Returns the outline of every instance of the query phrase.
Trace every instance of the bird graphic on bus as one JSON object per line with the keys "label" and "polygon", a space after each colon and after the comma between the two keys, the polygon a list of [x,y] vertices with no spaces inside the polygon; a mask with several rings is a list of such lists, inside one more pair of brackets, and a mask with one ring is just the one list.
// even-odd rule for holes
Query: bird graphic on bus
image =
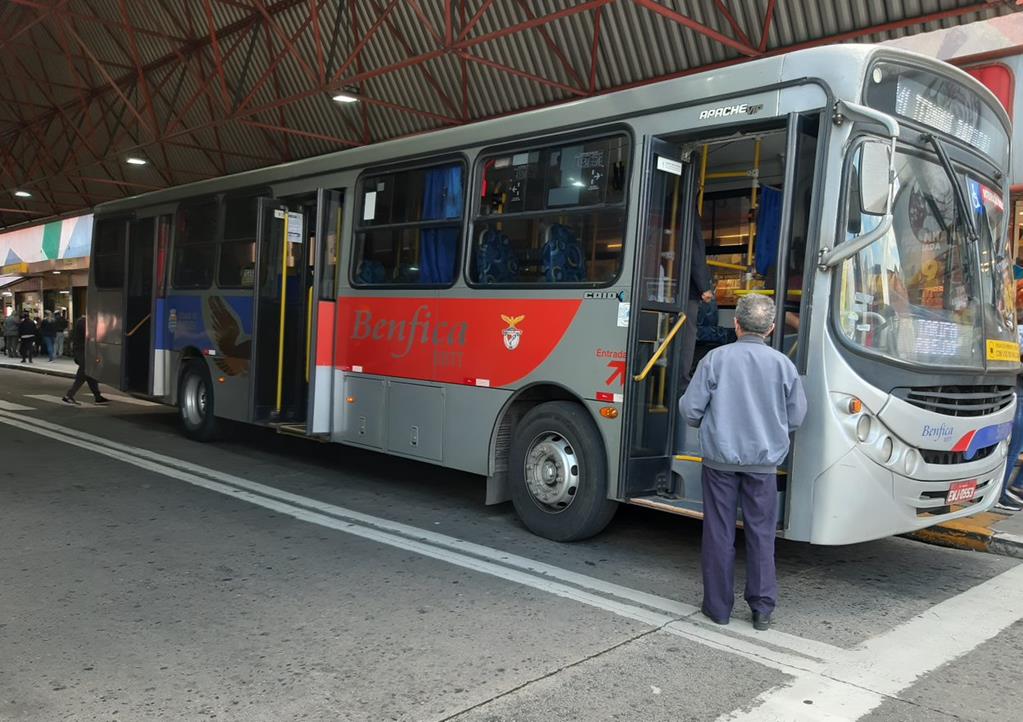
{"label": "bird graphic on bus", "polygon": [[515,350],[519,345],[522,334],[522,330],[516,327],[525,319],[525,315],[522,315],[513,317],[501,314],[501,319],[509,325],[502,330],[503,341],[506,348],[510,351]]}
{"label": "bird graphic on bus", "polygon": [[208,296],[203,307],[204,324],[217,351],[217,355],[212,359],[216,366],[226,375],[233,376],[249,373],[252,343],[251,338],[244,336],[241,321],[234,309],[219,296]]}

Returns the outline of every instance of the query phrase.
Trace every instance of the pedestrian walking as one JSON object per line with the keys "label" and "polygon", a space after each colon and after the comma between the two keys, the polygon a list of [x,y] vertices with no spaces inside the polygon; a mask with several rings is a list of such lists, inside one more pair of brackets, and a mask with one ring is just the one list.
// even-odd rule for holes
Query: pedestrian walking
{"label": "pedestrian walking", "polygon": [[8,357],[14,357],[18,354],[19,338],[19,319],[17,315],[13,313],[8,316],[4,319],[3,329],[6,345],[6,352]]}
{"label": "pedestrian walking", "polygon": [[64,353],[65,339],[67,335],[68,327],[68,323],[66,315],[66,311],[59,311],[56,315],[54,322],[56,329],[54,355],[58,358],[63,357]]}
{"label": "pedestrian walking", "polygon": [[83,384],[87,384],[94,397],[95,403],[104,404],[110,402],[101,393],[97,381],[86,374],[84,367],[85,358],[86,324],[85,315],[78,317],[74,325],[72,339],[73,358],[78,368],[73,382],[66,394],[62,397],[62,401],[71,405],[81,405],[74,397]]}
{"label": "pedestrian walking", "polygon": [[37,326],[34,320],[30,318],[27,311],[22,313],[22,317],[19,326],[20,347],[21,355],[21,363],[33,363],[35,338],[37,333]]}
{"label": "pedestrian walking", "polygon": [[48,357],[49,362],[53,362],[56,340],[56,325],[51,311],[46,311],[39,327],[39,332],[43,342],[43,347]]}
{"label": "pedestrian walking", "polygon": [[764,340],[774,330],[775,304],[769,297],[751,293],[738,301],[735,317],[736,342],[712,350],[701,361],[678,407],[689,425],[699,427],[703,459],[702,478],[704,513],[701,558],[704,592],[701,612],[718,624],[728,624],[734,603],[735,538],[738,506],[741,502],[747,556],[745,598],[752,611],[754,628],[768,630],[778,597],[774,555],[777,518],[777,469],[788,456],[791,433],[801,425],[806,411],[806,399],[796,368],[786,356],[768,346]]}

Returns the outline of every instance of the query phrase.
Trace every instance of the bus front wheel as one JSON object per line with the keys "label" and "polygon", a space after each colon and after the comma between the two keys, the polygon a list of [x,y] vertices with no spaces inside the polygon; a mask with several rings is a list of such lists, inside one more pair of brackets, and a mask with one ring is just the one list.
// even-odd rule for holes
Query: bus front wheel
{"label": "bus front wheel", "polygon": [[578,404],[565,401],[553,401],[536,406],[523,416],[514,433],[509,464],[512,500],[518,515],[527,528],[540,536],[562,542],[581,540],[597,534],[609,523],[617,508],[617,503],[607,498],[607,466],[604,446],[595,424],[584,408]]}
{"label": "bus front wheel", "polygon": [[187,364],[182,374],[179,395],[179,414],[184,432],[190,438],[197,441],[209,441],[215,436],[216,422],[214,415],[214,401],[212,385],[208,371],[203,363],[192,361]]}

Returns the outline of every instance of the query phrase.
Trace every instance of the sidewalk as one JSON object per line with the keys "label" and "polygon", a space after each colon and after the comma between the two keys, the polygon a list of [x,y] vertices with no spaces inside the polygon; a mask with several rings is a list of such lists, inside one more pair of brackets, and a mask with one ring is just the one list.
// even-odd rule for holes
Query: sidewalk
{"label": "sidewalk", "polygon": [[35,373],[69,378],[73,378],[77,371],[77,366],[70,357],[60,357],[49,363],[46,356],[36,357],[32,364],[21,363],[19,358],[11,358],[3,354],[0,358],[0,369],[7,368],[17,369]]}
{"label": "sidewalk", "polygon": [[911,534],[907,536],[938,545],[973,551],[982,551],[1012,557],[1023,558],[1023,512],[1009,514],[994,510],[970,517],[952,521]]}

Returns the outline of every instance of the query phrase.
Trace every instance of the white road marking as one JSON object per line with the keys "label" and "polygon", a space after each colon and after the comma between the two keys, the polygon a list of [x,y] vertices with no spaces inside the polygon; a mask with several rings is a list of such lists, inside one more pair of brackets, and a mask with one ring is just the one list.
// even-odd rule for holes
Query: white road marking
{"label": "white road marking", "polygon": [[[853,720],[864,716],[932,670],[967,653],[1023,617],[1018,601],[1023,595],[1023,564],[1016,567],[934,607],[851,651],[770,631],[741,639],[691,619],[676,618],[692,607],[497,550],[321,502],[201,466],[30,417],[0,412],[0,423],[42,435],[181,481],[270,509],[292,517],[571,599],[651,626],[720,651],[735,654],[792,676],[792,684],[762,693],[751,708],[723,716],[721,720]],[[790,638],[800,642],[787,649]]]}
{"label": "white road marking", "polygon": [[[62,398],[54,395],[40,394],[26,394],[25,397],[37,400],[44,401],[64,406],[72,406],[63,402]],[[90,402],[80,402],[80,406],[75,408],[96,408],[99,406]]]}
{"label": "white road marking", "polygon": [[[667,631],[715,648],[740,654],[785,671],[813,669],[843,650],[834,646],[775,631],[759,633],[738,624],[726,629],[702,620],[695,607],[495,549],[341,507],[285,491],[203,466],[38,419],[0,412],[0,422],[38,433],[178,479],[270,508],[295,517],[386,543],[575,599],[620,615],[656,626],[668,625]],[[574,588],[581,587],[574,592],[586,595],[585,599],[555,590]],[[370,537],[355,528],[381,535]],[[623,604],[606,596],[635,603]],[[506,569],[500,575],[490,568]],[[427,546],[435,552],[423,551]]]}
{"label": "white road marking", "polygon": [[104,397],[111,400],[119,402],[133,405],[153,407],[162,406],[162,404],[121,394],[111,393],[103,393]]}
{"label": "white road marking", "polygon": [[35,411],[35,408],[11,402],[0,400],[0,409],[8,411]]}

